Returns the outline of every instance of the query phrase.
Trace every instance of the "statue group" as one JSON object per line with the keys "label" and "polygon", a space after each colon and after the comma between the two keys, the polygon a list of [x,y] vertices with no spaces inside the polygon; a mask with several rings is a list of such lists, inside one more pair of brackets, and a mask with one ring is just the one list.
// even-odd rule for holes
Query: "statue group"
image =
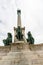
{"label": "statue group", "polygon": [[[17,29],[16,30],[16,34],[17,32],[16,37],[19,41],[21,41],[23,40],[23,36],[21,27],[19,25]],[[11,45],[9,44],[12,43],[12,37],[11,33],[8,33],[8,35],[7,39],[4,39],[3,42],[5,46],[7,45]],[[34,44],[34,38],[32,36],[31,32],[29,30],[28,35],[27,42],[30,44]]]}

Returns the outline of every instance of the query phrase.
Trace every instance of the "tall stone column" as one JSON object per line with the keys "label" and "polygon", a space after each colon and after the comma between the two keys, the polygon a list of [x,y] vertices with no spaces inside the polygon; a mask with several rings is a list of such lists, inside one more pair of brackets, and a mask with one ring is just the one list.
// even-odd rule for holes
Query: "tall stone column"
{"label": "tall stone column", "polygon": [[23,36],[23,40],[21,41],[26,42],[25,35],[25,27],[22,28],[21,21],[21,10],[17,10],[17,28],[15,26],[14,29],[14,41],[15,43],[19,41],[20,42],[16,37],[17,32],[16,29],[17,31],[18,26],[20,26],[22,31]]}
{"label": "tall stone column", "polygon": [[17,19],[18,17],[17,22],[17,26],[20,26],[21,28],[21,10],[17,10],[17,17],[18,15]]}

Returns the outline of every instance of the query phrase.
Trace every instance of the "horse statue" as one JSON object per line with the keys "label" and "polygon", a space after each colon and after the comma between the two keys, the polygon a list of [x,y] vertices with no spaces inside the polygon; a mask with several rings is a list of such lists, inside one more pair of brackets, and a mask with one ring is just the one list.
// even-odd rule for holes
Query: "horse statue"
{"label": "horse statue", "polygon": [[12,37],[11,33],[8,33],[8,35],[7,39],[4,39],[3,42],[5,46],[7,45],[11,45],[9,44],[12,43]]}
{"label": "horse statue", "polygon": [[31,32],[29,31],[27,35],[28,35],[27,43],[28,41],[29,43],[30,44],[34,44],[34,38],[32,36]]}

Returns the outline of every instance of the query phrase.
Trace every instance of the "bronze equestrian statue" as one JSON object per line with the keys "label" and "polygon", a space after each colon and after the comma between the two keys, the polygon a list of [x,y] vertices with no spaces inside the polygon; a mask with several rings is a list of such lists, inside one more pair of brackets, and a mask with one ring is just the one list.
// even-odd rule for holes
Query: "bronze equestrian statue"
{"label": "bronze equestrian statue", "polygon": [[11,45],[9,44],[12,43],[12,37],[11,33],[8,33],[8,35],[7,39],[4,39],[3,42],[5,46],[7,45]]}
{"label": "bronze equestrian statue", "polygon": [[34,44],[34,38],[32,36],[31,32],[29,31],[27,35],[28,35],[27,42],[29,42],[29,44]]}

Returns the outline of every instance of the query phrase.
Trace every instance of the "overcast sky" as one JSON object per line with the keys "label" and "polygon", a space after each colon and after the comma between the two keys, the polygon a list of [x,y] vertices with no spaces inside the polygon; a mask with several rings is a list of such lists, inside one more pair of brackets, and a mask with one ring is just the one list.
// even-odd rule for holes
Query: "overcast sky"
{"label": "overcast sky", "polygon": [[[25,25],[25,33],[27,34],[28,31],[31,31],[32,34],[35,39],[35,44],[43,43],[43,0],[0,0],[0,45],[4,45],[3,44],[2,40],[6,38],[7,36],[8,31],[9,32],[13,33],[11,34],[14,35],[13,27],[15,27],[13,26],[17,27],[17,9],[21,9],[21,16],[22,26],[24,27]],[[27,38],[27,35],[26,36]],[[13,37],[13,38],[14,38],[15,37]]]}

